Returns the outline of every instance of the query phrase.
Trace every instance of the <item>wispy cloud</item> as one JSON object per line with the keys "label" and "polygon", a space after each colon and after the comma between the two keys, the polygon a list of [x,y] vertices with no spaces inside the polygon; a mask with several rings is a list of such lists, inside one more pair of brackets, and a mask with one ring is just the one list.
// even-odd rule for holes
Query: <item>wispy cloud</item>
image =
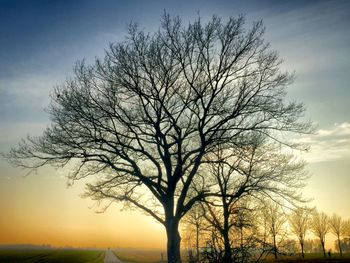
{"label": "wispy cloud", "polygon": [[297,142],[301,143],[305,143],[310,145],[310,151],[303,156],[308,162],[313,163],[328,161],[337,159],[350,158],[350,122],[344,122],[342,123],[335,123],[334,126],[328,129],[322,129],[318,130],[317,134],[313,135],[305,136],[296,140]]}
{"label": "wispy cloud", "polygon": [[321,1],[289,10],[288,9],[269,16],[263,13],[261,15],[266,22],[268,39],[272,41],[273,47],[280,51],[290,66],[286,65],[289,70],[296,70],[298,74],[306,74],[323,71],[328,71],[340,66],[348,65],[347,52],[349,49],[348,41],[349,43],[349,26],[348,28],[350,3],[349,1]]}

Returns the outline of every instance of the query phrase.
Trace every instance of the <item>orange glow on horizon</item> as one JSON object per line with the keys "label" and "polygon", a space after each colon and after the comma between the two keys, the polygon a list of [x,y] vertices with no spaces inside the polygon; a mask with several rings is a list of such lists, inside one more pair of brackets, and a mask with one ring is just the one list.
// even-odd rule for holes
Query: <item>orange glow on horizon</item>
{"label": "orange glow on horizon", "polygon": [[47,244],[59,247],[69,246],[74,247],[123,247],[146,248],[163,248],[167,245],[164,228],[154,220],[138,211],[120,211],[121,206],[115,203],[104,213],[96,213],[97,209],[91,199],[83,199],[79,196],[85,191],[83,182],[78,182],[73,187],[67,188],[65,178],[58,176],[56,171],[46,167],[37,175],[25,177],[14,174],[19,172],[11,168],[8,172],[10,179],[1,178],[0,189],[0,233],[0,244],[33,244],[38,245]]}
{"label": "orange glow on horizon", "polygon": [[[47,244],[57,247],[94,247],[101,248],[112,247],[153,249],[157,248],[166,249],[166,236],[164,227],[150,217],[143,214],[139,211],[120,211],[121,205],[114,204],[104,213],[94,213],[97,209],[91,199],[83,199],[79,196],[84,192],[84,182],[78,182],[72,187],[66,188],[66,179],[59,175],[63,172],[58,172],[50,168],[43,168],[38,174],[25,177],[19,175],[16,169],[6,168],[1,171],[8,176],[0,178],[0,244],[31,244],[38,245]],[[331,190],[325,179],[320,181],[321,176],[325,177],[330,172],[323,166],[324,175],[317,173],[317,176],[313,176],[309,182],[309,186],[303,191],[306,196],[312,198],[317,197],[311,204],[330,215],[334,212],[338,213],[344,219],[348,219],[350,210],[346,209],[341,202],[335,204],[333,199],[329,199],[329,195],[324,195],[325,189]],[[334,239],[330,233],[326,239],[327,247],[333,247]],[[345,191],[346,183],[338,187],[338,191]],[[309,166],[310,171],[316,173],[318,170],[314,166]],[[347,170],[347,165],[344,169],[344,175]]]}

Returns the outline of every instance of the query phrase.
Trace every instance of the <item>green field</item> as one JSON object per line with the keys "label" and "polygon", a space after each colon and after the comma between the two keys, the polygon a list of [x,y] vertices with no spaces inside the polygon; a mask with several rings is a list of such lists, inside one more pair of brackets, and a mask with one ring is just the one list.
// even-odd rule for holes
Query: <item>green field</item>
{"label": "green field", "polygon": [[15,250],[11,250],[0,250],[0,262],[3,263],[47,263],[45,262],[52,263],[104,263],[104,251],[76,250]]}

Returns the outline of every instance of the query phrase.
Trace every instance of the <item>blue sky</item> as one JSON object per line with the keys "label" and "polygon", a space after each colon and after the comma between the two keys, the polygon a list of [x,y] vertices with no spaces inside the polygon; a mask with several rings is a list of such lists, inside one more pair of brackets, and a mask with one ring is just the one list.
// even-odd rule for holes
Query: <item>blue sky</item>
{"label": "blue sky", "polygon": [[[122,1],[114,0],[88,1],[38,0],[34,1],[0,0],[0,151],[5,151],[16,144],[19,139],[29,134],[39,135],[41,130],[50,122],[44,110],[50,101],[49,96],[53,86],[61,83],[71,74],[75,61],[85,58],[89,62],[96,56],[101,57],[109,42],[123,41],[128,23],[132,21],[139,23],[141,28],[151,32],[157,29],[161,15],[165,10],[172,15],[180,15],[185,22],[200,15],[204,20],[214,14],[225,18],[245,13],[248,28],[252,21],[262,19],[266,27],[265,38],[284,60],[283,68],[296,74],[295,81],[288,90],[288,99],[304,102],[307,108],[306,117],[318,124],[319,132],[315,135],[304,136],[297,139],[310,143],[312,151],[304,157],[310,162],[308,168],[312,176],[306,191],[308,196],[313,197],[320,208],[329,213],[336,212],[350,218],[349,203],[344,212],[344,200],[349,200],[350,174],[350,46],[350,1],[343,0],[325,1],[218,1]],[[1,160],[0,165],[0,190],[9,186],[10,177],[12,187],[16,188],[16,182],[21,185],[20,178],[12,178],[20,173]],[[0,199],[10,198],[0,191]]]}
{"label": "blue sky", "polygon": [[48,0],[26,1],[0,0],[0,122],[10,123],[29,120],[37,122],[47,120],[42,110],[48,102],[48,93],[53,86],[63,81],[71,73],[75,60],[85,58],[89,61],[95,57],[103,55],[103,50],[110,42],[122,40],[125,34],[127,24],[131,21],[137,22],[149,32],[158,27],[160,16],[165,10],[175,15],[179,15],[186,21],[200,14],[204,18],[216,14],[224,18],[242,13],[246,15],[248,22],[262,18],[266,27],[266,38],[285,60],[285,65],[288,70],[296,72],[296,80],[289,93],[292,99],[303,100],[309,109],[307,114],[314,121],[327,126],[346,120],[350,107],[347,100],[350,96],[349,80],[350,28],[350,1],[344,1],[136,1],[52,1]]}

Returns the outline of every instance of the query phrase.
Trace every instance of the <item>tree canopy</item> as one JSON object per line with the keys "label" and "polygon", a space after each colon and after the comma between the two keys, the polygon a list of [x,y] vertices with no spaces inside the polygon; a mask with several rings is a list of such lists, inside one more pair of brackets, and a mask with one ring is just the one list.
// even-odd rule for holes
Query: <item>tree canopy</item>
{"label": "tree canopy", "polygon": [[263,40],[264,28],[261,22],[257,22],[249,29],[244,28],[244,17],[230,18],[225,22],[215,16],[204,24],[200,18],[186,26],[182,25],[180,18],[164,14],[160,29],[152,34],[146,33],[135,25],[130,25],[126,41],[110,44],[103,59],[96,59],[94,64],[88,65],[83,61],[77,63],[73,75],[64,83],[55,88],[51,96],[52,102],[48,109],[51,119],[51,124],[40,137],[28,137],[6,156],[16,165],[33,169],[49,164],[62,167],[68,164],[75,165],[68,178],[75,181],[95,174],[96,181],[87,185],[87,195],[98,201],[105,200],[120,201],[140,208],[165,226],[168,234],[168,251],[176,251],[168,256],[170,262],[180,262],[178,224],[181,219],[195,203],[209,194],[205,188],[193,194],[192,184],[204,162],[205,158],[219,147],[226,149],[244,147],[250,144],[255,134],[280,143],[289,143],[278,135],[288,132],[304,133],[310,131],[309,123],[299,121],[305,110],[302,103],[285,101],[286,87],[292,82],[293,76],[280,70],[281,59]]}

